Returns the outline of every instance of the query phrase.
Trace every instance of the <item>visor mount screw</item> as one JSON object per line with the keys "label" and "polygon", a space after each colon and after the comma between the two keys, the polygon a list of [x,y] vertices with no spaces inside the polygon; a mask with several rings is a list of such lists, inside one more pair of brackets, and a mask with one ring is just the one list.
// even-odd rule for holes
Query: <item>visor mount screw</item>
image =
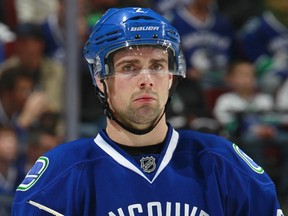
{"label": "visor mount screw", "polygon": [[140,39],[141,37],[138,33],[136,36],[135,34],[135,39]]}
{"label": "visor mount screw", "polygon": [[158,38],[158,36],[159,35],[155,34],[151,37],[156,38]]}

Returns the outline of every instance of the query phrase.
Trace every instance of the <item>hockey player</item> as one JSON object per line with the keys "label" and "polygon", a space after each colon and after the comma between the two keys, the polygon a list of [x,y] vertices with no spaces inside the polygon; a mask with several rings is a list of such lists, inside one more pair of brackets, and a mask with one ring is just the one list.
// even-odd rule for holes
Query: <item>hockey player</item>
{"label": "hockey player", "polygon": [[17,190],[13,206],[13,215],[30,215],[103,216],[129,216],[136,215],[155,216],[226,215],[235,216],[245,215],[278,216],[283,215],[277,200],[274,184],[261,167],[256,164],[234,144],[220,137],[191,131],[176,131],[165,121],[165,111],[177,82],[185,76],[185,64],[179,48],[180,40],[177,30],[158,14],[149,9],[141,8],[114,8],[107,11],[97,23],[85,47],[84,52],[89,65],[93,81],[103,105],[107,120],[107,127],[99,132],[95,138],[78,140],[60,145],[39,158]]}

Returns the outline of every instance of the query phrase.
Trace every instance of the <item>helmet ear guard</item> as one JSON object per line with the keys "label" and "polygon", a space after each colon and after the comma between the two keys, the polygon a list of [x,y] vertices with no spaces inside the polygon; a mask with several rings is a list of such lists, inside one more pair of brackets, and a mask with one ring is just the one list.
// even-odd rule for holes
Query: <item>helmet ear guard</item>
{"label": "helmet ear guard", "polygon": [[107,101],[107,88],[104,80],[105,79],[99,81],[102,83],[102,84],[104,92],[101,91],[97,85],[96,88],[96,92],[101,104],[102,104],[102,108],[104,111],[105,117],[106,115],[109,119],[113,119],[113,114],[112,114],[110,109],[109,104]]}

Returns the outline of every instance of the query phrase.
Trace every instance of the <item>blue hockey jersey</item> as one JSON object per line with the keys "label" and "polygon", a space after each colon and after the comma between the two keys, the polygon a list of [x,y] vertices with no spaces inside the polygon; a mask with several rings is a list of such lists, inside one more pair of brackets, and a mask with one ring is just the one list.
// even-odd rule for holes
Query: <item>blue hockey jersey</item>
{"label": "blue hockey jersey", "polygon": [[216,12],[211,12],[209,18],[204,22],[199,21],[199,20],[191,15],[185,7],[179,7],[173,13],[165,15],[171,22],[172,25],[176,27],[181,37],[182,47],[187,64],[187,68],[193,68],[198,70],[203,73],[203,78],[206,82],[211,83],[218,81],[218,82],[222,82],[222,77],[229,64],[235,56],[235,32],[233,27],[225,17]]}
{"label": "blue hockey jersey", "polygon": [[134,215],[157,216],[218,216],[225,215],[234,216],[245,215],[278,216],[283,215],[278,203],[274,185],[262,168],[257,165],[234,144],[224,139],[214,135],[209,135],[191,131],[175,131],[170,125],[164,146],[160,154],[137,155],[135,158],[129,155],[109,138],[104,131],[100,131],[95,139],[82,139],[60,145],[39,158],[18,188],[15,196],[12,215],[16,216],[23,215],[43,216],[47,215],[90,216],[130,216]]}
{"label": "blue hockey jersey", "polygon": [[241,31],[240,38],[243,53],[246,58],[253,62],[258,61],[260,57],[267,56],[277,58],[273,60],[275,60],[280,57],[287,62],[288,54],[288,28],[284,25],[279,22],[271,12],[266,11],[260,16],[252,19],[245,25]]}

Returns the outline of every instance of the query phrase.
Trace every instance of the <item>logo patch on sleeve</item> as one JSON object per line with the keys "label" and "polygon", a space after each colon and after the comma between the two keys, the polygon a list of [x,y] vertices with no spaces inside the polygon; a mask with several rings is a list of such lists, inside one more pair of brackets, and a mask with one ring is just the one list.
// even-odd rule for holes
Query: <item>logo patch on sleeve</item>
{"label": "logo patch on sleeve", "polygon": [[247,155],[235,144],[233,142],[233,147],[235,151],[248,165],[252,170],[259,174],[263,174],[264,173],[264,169],[257,164]]}
{"label": "logo patch on sleeve", "polygon": [[26,191],[32,187],[39,179],[43,173],[44,173],[47,168],[49,164],[49,159],[46,157],[42,156],[38,158],[34,165],[31,169],[27,174],[22,182],[18,187],[17,190],[20,191]]}

